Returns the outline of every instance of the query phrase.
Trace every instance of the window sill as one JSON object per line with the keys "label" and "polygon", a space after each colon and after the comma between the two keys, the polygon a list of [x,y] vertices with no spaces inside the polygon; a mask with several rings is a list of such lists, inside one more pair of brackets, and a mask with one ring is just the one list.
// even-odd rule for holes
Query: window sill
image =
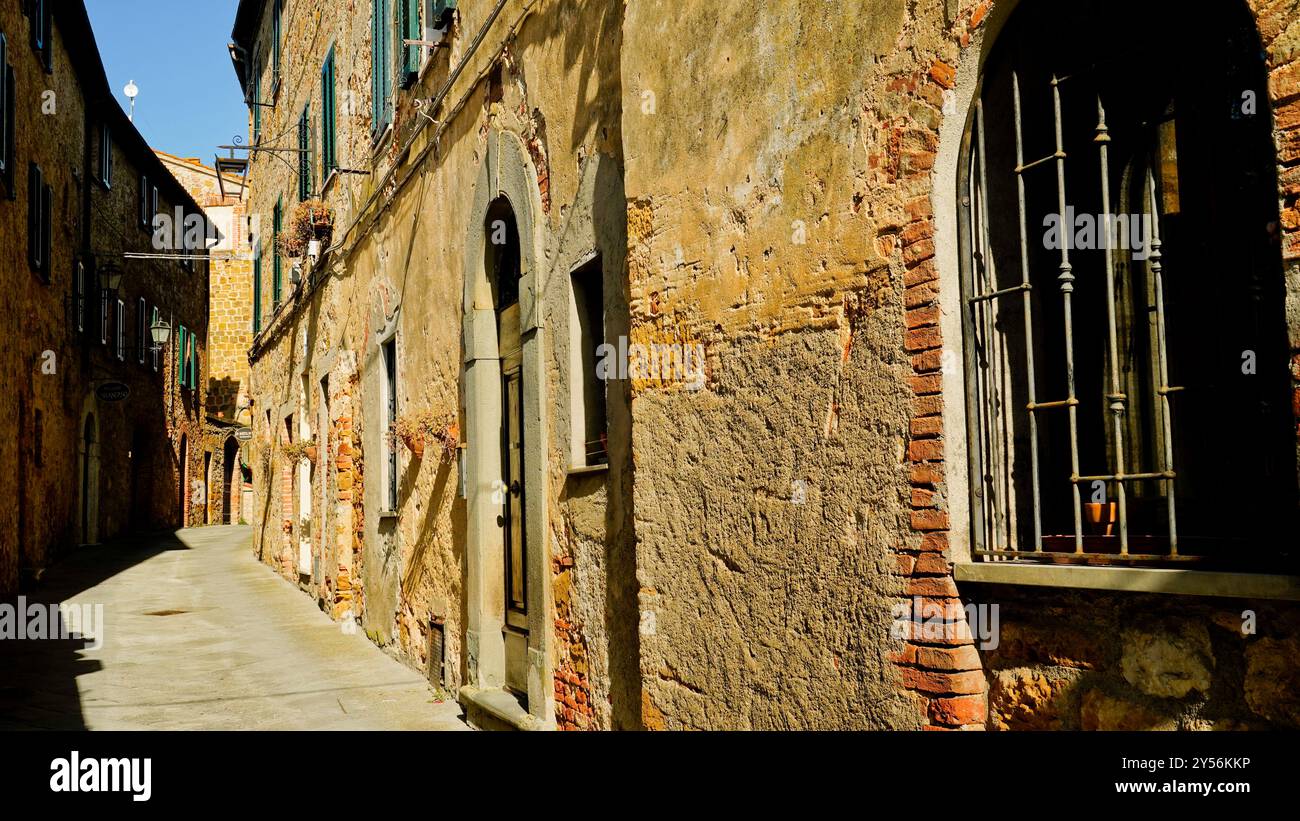
{"label": "window sill", "polygon": [[997,584],[1145,593],[1300,601],[1300,576],[1173,569],[1052,565],[1015,562],[960,562],[953,567],[956,582]]}
{"label": "window sill", "polygon": [[380,519],[394,519],[399,518],[399,512],[395,510],[380,510],[377,514]]}
{"label": "window sill", "polygon": [[608,463],[588,466],[569,466],[566,471],[566,476],[570,477],[594,475],[606,473],[610,470]]}

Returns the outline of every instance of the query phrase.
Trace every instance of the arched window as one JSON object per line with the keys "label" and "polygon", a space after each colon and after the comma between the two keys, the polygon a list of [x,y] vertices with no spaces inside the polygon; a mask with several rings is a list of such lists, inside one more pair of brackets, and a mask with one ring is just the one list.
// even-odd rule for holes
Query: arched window
{"label": "arched window", "polygon": [[965,344],[973,551],[984,557],[1090,562],[1181,562],[1273,569],[1293,539],[1296,508],[1295,422],[1290,407],[1276,172],[1264,57],[1245,2],[1211,3],[1192,14],[1174,0],[1058,2],[1027,0],[1011,15],[986,59],[966,136],[961,186],[963,326]]}

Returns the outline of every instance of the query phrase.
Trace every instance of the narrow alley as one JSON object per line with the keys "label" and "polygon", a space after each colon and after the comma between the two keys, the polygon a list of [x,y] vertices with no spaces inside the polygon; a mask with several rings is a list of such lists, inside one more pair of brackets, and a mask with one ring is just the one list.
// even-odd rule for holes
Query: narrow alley
{"label": "narrow alley", "polygon": [[0,663],[8,672],[0,690],[0,729],[336,729],[467,730],[454,699],[440,700],[424,679],[371,644],[359,629],[350,634],[252,556],[248,526],[222,526],[137,537],[83,549],[52,569],[27,602],[103,605],[102,646],[92,650],[85,640],[3,642]]}

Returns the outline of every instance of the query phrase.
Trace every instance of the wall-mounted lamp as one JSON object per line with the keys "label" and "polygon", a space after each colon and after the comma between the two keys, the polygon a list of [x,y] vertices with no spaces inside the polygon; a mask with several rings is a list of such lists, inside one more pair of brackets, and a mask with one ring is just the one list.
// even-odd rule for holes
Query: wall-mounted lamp
{"label": "wall-mounted lamp", "polygon": [[159,350],[165,347],[170,337],[171,327],[165,319],[159,317],[150,327],[150,332],[153,343],[153,350]]}
{"label": "wall-mounted lamp", "polygon": [[120,287],[122,276],[121,268],[113,262],[108,262],[100,267],[99,272],[100,285],[103,290],[115,293],[117,293]]}

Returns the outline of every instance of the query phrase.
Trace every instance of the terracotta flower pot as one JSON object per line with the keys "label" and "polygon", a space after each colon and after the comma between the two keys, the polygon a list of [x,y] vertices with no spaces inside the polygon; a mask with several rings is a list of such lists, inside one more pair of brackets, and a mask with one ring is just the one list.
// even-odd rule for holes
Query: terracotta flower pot
{"label": "terracotta flower pot", "polygon": [[317,462],[318,454],[318,447],[315,445],[310,445],[305,448],[306,457],[314,464]]}
{"label": "terracotta flower pot", "polygon": [[407,447],[416,458],[422,458],[425,447],[425,443],[423,439],[416,439],[416,440],[404,442]]}
{"label": "terracotta flower pot", "polygon": [[1117,519],[1117,503],[1113,502],[1101,503],[1089,502],[1084,504],[1084,513],[1089,535],[1103,535],[1108,536],[1113,535],[1114,525]]}

